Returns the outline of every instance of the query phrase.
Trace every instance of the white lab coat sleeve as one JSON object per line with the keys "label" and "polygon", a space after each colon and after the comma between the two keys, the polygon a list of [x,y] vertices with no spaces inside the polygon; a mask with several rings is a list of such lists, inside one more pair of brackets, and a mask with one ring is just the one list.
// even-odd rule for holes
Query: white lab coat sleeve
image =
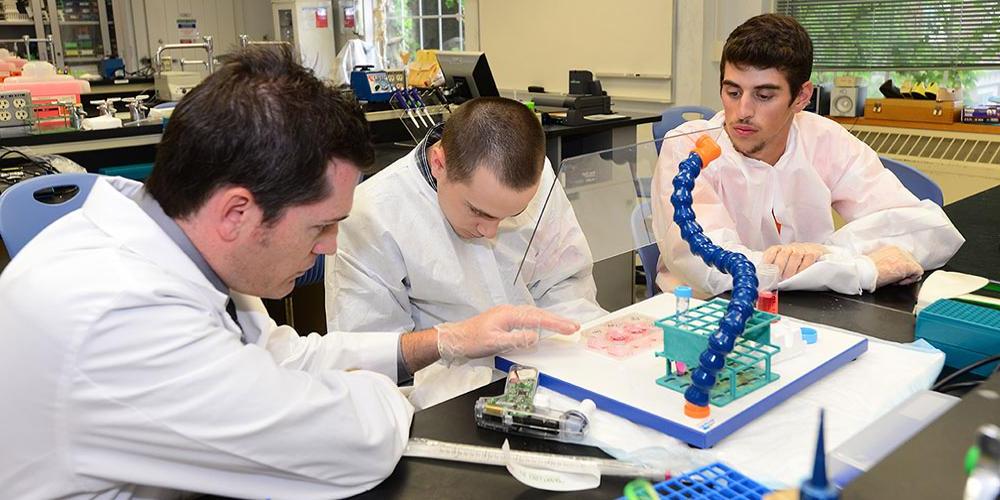
{"label": "white lab coat sleeve", "polygon": [[[690,286],[697,297],[711,297],[732,288],[732,277],[706,264],[702,259],[691,252],[688,244],[681,236],[679,228],[673,221],[674,210],[669,198],[673,195],[672,181],[678,170],[678,164],[689,156],[693,143],[684,137],[676,140],[665,140],[654,173],[652,192],[653,229],[660,252],[658,274],[670,272],[673,278]],[[700,179],[695,182],[692,204],[698,224],[703,228],[704,234],[717,245],[731,251],[742,253],[756,265],[762,260],[763,252],[750,250],[740,241],[735,223],[710,183]]]}
{"label": "white lab coat sleeve", "polygon": [[302,337],[290,326],[276,324],[267,313],[260,299],[232,292],[232,296],[236,304],[241,323],[254,322],[253,328],[263,333],[254,343],[270,352],[274,361],[284,368],[304,371],[317,376],[330,369],[354,370],[361,369],[377,372],[387,376],[394,381],[398,381],[397,364],[400,333],[380,332],[330,332],[322,336],[314,332]]}
{"label": "white lab coat sleeve", "polygon": [[[80,416],[66,432],[77,474],[111,481],[246,498],[328,498],[354,495],[372,488],[392,472],[407,441],[413,409],[388,377],[368,371],[322,370],[315,374],[281,368],[260,345],[242,345],[203,304],[191,299],[189,292],[165,285],[154,291],[158,300],[151,302],[147,291],[136,292],[134,287],[109,298],[97,320],[80,325],[90,331],[66,338],[84,338],[66,363],[74,369],[78,386],[72,391],[69,414]],[[138,332],[136,318],[150,318]]]}
{"label": "white lab coat sleeve", "polygon": [[359,199],[350,217],[341,223],[338,238],[338,252],[333,256],[327,257],[326,294],[327,322],[329,331],[377,331],[400,332],[412,331],[415,327],[409,296],[406,265],[392,233],[376,218],[377,209],[369,205],[367,200]]}
{"label": "white lab coat sleeve", "polygon": [[[836,254],[823,260],[838,263],[836,270],[824,264],[804,271],[796,282],[812,281],[813,275],[827,275],[826,287],[842,293],[856,293],[875,290],[877,272],[873,263],[865,255],[885,246],[894,245],[910,253],[924,269],[933,269],[944,265],[964,243],[964,239],[941,208],[929,200],[920,201],[902,185],[892,172],[885,168],[874,151],[842,128],[836,127],[831,133],[837,147],[829,148],[833,156],[830,170],[821,173],[830,187],[833,207],[847,222],[824,242]],[[782,284],[782,289],[794,289],[791,279]],[[854,277],[850,276],[850,269],[855,269]]]}
{"label": "white lab coat sleeve", "polygon": [[[536,306],[577,321],[584,322],[606,315],[606,311],[598,305],[596,298],[596,286],[593,276],[593,258],[589,245],[561,184],[552,176],[552,191],[548,206],[542,214],[542,222],[538,231],[536,245],[532,245],[536,263],[533,280],[528,286]],[[550,168],[546,162],[545,168]]]}

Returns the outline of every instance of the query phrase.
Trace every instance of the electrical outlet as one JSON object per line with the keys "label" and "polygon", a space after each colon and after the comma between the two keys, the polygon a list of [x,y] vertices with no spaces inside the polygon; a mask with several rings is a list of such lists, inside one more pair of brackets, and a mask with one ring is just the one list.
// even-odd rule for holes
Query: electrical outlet
{"label": "electrical outlet", "polygon": [[0,125],[5,133],[9,132],[14,127],[29,127],[34,125],[34,115],[30,91],[19,90],[13,91],[0,92]]}

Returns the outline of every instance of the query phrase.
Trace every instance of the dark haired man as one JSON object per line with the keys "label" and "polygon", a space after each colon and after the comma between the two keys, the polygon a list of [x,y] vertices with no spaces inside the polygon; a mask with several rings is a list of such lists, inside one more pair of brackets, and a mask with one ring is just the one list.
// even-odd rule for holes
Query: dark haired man
{"label": "dark haired man", "polygon": [[[359,186],[352,218],[341,226],[340,252],[328,258],[327,293],[327,318],[330,329],[350,331],[409,331],[463,318],[499,304],[533,304],[581,322],[606,314],[597,304],[591,252],[567,198],[544,155],[544,135],[537,119],[521,102],[502,98],[477,98],[461,105],[443,126],[431,130],[425,139],[409,154]],[[542,220],[519,275],[518,270],[539,216]],[[543,214],[542,207],[553,183],[552,195]]]}
{"label": "dark haired man", "polygon": [[[691,253],[672,218],[671,185],[678,163],[687,157],[698,134],[671,140],[669,136],[718,127],[724,130],[708,132],[721,146],[723,155],[701,174],[694,191],[693,207],[706,235],[725,248],[745,253],[754,263],[776,264],[781,272],[780,289],[832,290],[853,295],[892,283],[907,284],[919,279],[924,270],[944,265],[965,241],[939,207],[929,200],[919,201],[883,166],[875,152],[834,121],[803,111],[811,98],[812,42],[804,28],[790,16],[766,14],[752,18],[731,32],[724,47],[720,67],[721,96],[724,110],[710,120],[689,121],[671,132],[665,140],[654,177],[654,227],[661,253],[657,283],[666,291],[684,282],[705,297],[730,289],[732,278],[706,265]],[[831,207],[848,222],[835,231]]]}
{"label": "dark haired man", "polygon": [[186,96],[174,111],[147,186],[118,178],[99,178],[82,206],[39,233],[11,262],[0,278],[0,395],[5,409],[0,432],[0,491],[5,498],[160,498],[186,490],[245,498],[327,498],[349,496],[371,488],[392,471],[406,443],[413,410],[392,379],[438,360],[484,356],[537,341],[537,332],[511,330],[542,326],[569,334],[577,325],[531,307],[501,307],[452,326],[446,336],[430,330],[407,334],[299,336],[290,327],[274,325],[257,297],[280,298],[319,255],[335,252],[338,225],[349,213],[356,181],[374,158],[369,131],[358,105],[293,62],[290,53],[251,48],[237,54]]}

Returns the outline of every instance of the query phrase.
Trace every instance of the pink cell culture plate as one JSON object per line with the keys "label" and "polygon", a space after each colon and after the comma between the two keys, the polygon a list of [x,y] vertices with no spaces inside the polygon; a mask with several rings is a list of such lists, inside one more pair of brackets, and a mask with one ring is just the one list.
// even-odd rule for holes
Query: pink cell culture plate
{"label": "pink cell culture plate", "polygon": [[604,323],[582,331],[580,341],[587,349],[617,358],[627,358],[637,353],[662,344],[662,330],[654,325],[654,319],[640,314],[633,314],[612,319]]}

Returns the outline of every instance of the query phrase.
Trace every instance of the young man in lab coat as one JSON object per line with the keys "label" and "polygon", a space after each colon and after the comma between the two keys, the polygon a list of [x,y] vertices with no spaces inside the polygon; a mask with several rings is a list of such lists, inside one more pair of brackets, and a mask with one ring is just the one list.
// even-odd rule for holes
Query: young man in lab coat
{"label": "young man in lab coat", "polygon": [[[544,135],[536,116],[522,104],[509,98],[477,98],[460,106],[443,126],[434,127],[411,153],[359,185],[352,217],[341,225],[340,251],[327,259],[327,319],[330,329],[349,331],[409,331],[459,319],[502,303],[531,304],[581,322],[606,314],[596,302],[592,255],[569,202],[544,154]],[[528,255],[518,274],[525,251]]]}
{"label": "young man in lab coat", "polygon": [[450,326],[447,335],[428,330],[407,334],[301,336],[267,317],[259,297],[279,298],[291,291],[295,278],[309,269],[317,255],[335,252],[338,224],[350,213],[355,183],[374,157],[367,125],[357,104],[294,63],[290,52],[251,48],[236,54],[178,104],[158,150],[155,168],[146,186],[120,178],[97,179],[82,207],[51,224],[18,253],[0,277],[0,399],[5,403],[0,428],[0,495],[4,498],[159,498],[189,491],[248,498],[329,498],[353,495],[372,488],[392,471],[406,443],[413,409],[397,389],[394,378],[438,360],[485,356],[537,341],[536,332],[509,331],[539,324],[569,334],[576,324],[530,307],[501,307]]}
{"label": "young man in lab coat", "polygon": [[[925,270],[943,266],[965,241],[939,207],[929,200],[919,201],[882,165],[876,153],[836,122],[803,110],[811,98],[812,43],[807,32],[791,17],[766,13],[750,19],[731,33],[724,47],[720,65],[723,111],[709,120],[689,121],[666,135],[653,181],[654,228],[661,252],[657,282],[662,290],[672,290],[677,284],[690,284],[701,296],[711,296],[732,288],[732,278],[709,266],[692,254],[673,220],[672,183],[679,162],[687,158],[698,133],[670,140],[674,136],[722,126],[708,133],[722,148],[722,156],[702,171],[694,186],[692,205],[705,234],[722,247],[746,254],[755,264],[774,263],[781,270],[780,290],[830,290],[854,295],[893,283],[906,284],[919,280]],[[835,231],[831,207],[848,223]]]}

